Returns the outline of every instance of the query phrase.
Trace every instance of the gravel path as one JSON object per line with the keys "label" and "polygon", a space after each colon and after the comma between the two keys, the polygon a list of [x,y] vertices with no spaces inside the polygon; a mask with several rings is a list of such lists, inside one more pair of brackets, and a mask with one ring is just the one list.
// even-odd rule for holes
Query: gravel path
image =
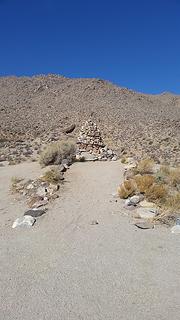
{"label": "gravel path", "polygon": [[[180,256],[179,252],[180,240],[179,235],[173,235],[165,228],[150,230],[140,230],[129,223],[129,218],[123,216],[124,211],[122,201],[115,202],[112,196],[122,178],[123,170],[121,164],[117,162],[99,163],[77,163],[71,167],[66,176],[66,182],[59,199],[55,201],[47,214],[39,219],[32,229],[11,229],[12,221],[24,212],[23,204],[15,203],[11,197],[7,197],[8,183],[12,175],[31,175],[39,174],[40,170],[36,163],[22,165],[4,168],[0,168],[0,195],[2,200],[0,207],[1,222],[0,231],[0,291],[1,295],[0,320],[75,320],[79,319],[86,320],[137,320],[150,320],[154,319],[163,320],[175,320],[179,319],[180,305],[179,297],[180,291]],[[99,225],[91,225],[92,220],[97,220]]]}

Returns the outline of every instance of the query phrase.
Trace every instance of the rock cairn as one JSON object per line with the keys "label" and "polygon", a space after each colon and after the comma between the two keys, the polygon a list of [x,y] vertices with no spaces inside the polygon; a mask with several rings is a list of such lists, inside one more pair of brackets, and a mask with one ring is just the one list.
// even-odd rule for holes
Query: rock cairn
{"label": "rock cairn", "polygon": [[95,123],[90,119],[91,120],[86,121],[84,126],[81,128],[77,142],[78,147],[77,150],[77,155],[79,158],[84,156],[85,160],[105,160],[103,161],[109,160],[113,160],[113,161],[117,160],[117,157],[115,153],[110,149],[106,146],[102,139],[100,131]]}

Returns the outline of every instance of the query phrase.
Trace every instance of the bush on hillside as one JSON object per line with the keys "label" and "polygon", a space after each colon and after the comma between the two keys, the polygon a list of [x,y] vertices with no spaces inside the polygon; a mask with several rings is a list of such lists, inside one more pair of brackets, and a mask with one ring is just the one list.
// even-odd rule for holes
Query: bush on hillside
{"label": "bush on hillside", "polygon": [[71,160],[73,160],[75,155],[75,151],[76,149],[75,145],[72,141],[68,141],[62,140],[63,141],[56,142],[48,145],[41,154],[40,157],[40,163],[43,167],[44,166],[55,164],[56,165],[61,164],[62,160],[64,159],[71,158]]}
{"label": "bush on hillside", "polygon": [[135,169],[137,173],[142,174],[149,174],[153,173],[154,163],[154,161],[150,159],[144,159],[140,161],[139,162],[136,168]]}
{"label": "bush on hillside", "polygon": [[134,177],[134,179],[136,182],[138,191],[141,193],[143,193],[147,192],[148,189],[152,186],[155,181],[155,180],[154,176],[148,175],[140,176],[142,175],[138,175]]}
{"label": "bush on hillside", "polygon": [[134,194],[135,194],[136,188],[136,186],[134,180],[130,179],[131,180],[126,180],[120,185],[118,189],[118,193],[121,199],[125,199]]}

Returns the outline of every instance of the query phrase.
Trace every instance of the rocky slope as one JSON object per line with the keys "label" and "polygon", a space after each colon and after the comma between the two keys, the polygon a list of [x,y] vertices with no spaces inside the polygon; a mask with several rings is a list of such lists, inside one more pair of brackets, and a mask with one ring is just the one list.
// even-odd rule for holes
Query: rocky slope
{"label": "rocky slope", "polygon": [[154,158],[159,161],[180,162],[180,97],[166,93],[159,95],[150,95],[139,93],[120,87],[99,79],[71,79],[53,75],[46,76],[22,77],[0,77],[0,159],[12,159],[18,157],[24,157],[31,156],[34,149],[38,150],[43,144],[61,138],[64,134],[64,128],[74,123],[76,124],[76,129],[69,135],[77,137],[81,126],[91,115],[93,120],[96,122],[108,144],[115,149],[121,154],[134,155],[138,157],[149,156]]}

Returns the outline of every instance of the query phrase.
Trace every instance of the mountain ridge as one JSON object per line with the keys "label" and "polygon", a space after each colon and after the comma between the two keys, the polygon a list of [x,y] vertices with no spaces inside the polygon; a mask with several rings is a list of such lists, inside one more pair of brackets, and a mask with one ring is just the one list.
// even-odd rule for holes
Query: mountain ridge
{"label": "mountain ridge", "polygon": [[179,149],[180,133],[180,96],[169,94],[151,95],[137,92],[124,88],[105,80],[90,78],[67,78],[63,76],[55,75],[38,75],[31,77],[22,77],[10,76],[0,77],[0,115],[1,119],[0,128],[0,133],[7,141],[16,141],[19,139],[32,141],[39,137],[45,141],[49,141],[49,136],[52,136],[54,131],[59,138],[62,136],[63,128],[76,122],[76,129],[73,136],[76,136],[80,127],[90,116],[93,112],[93,120],[96,121],[101,130],[104,137],[118,150],[120,154],[124,153],[130,155],[143,156],[147,155],[153,157],[157,160],[161,159],[166,162],[169,158],[173,161],[179,161],[180,153]]}

